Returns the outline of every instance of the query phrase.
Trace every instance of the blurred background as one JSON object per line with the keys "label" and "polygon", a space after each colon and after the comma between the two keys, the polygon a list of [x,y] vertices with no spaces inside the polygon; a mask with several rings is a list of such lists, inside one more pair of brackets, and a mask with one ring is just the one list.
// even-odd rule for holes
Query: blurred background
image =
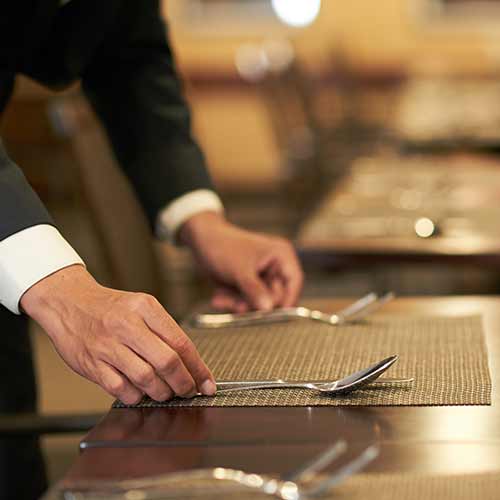
{"label": "blurred background", "polygon": [[[194,133],[205,152],[211,173],[231,220],[245,227],[287,236],[295,242],[307,272],[304,296],[358,296],[372,290],[394,290],[398,295],[453,294],[494,294],[500,291],[500,81],[500,0],[351,0],[347,3],[322,0],[169,0],[162,7],[193,114]],[[177,320],[210,297],[210,284],[197,270],[188,252],[153,240],[129,186],[121,176],[102,131],[76,86],[56,95],[21,77],[2,123],[1,133],[11,154],[50,209],[63,233],[81,254],[93,274],[107,286],[153,292]],[[112,402],[101,390],[69,371],[54,351],[45,335],[33,324],[43,414],[105,412]],[[44,444],[53,481],[62,475],[76,453],[80,434],[44,437]]]}

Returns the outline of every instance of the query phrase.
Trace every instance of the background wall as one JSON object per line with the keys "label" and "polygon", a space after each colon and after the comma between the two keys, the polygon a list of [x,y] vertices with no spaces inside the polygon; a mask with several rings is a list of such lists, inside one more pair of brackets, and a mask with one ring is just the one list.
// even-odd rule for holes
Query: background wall
{"label": "background wall", "polygon": [[190,19],[187,0],[170,0],[164,3],[164,13],[170,22],[171,36],[177,55],[179,67],[188,82],[188,95],[191,101],[195,120],[195,131],[206,152],[213,175],[220,186],[241,189],[274,187],[283,176],[283,164],[263,102],[257,90],[240,82],[235,65],[236,52],[243,45],[273,38],[291,40],[301,64],[316,78],[335,74],[339,60],[361,75],[383,76],[393,74],[488,74],[500,72],[500,19],[492,19],[487,22],[447,20],[431,15],[430,0],[353,0],[346,2],[323,0],[320,13],[315,23],[304,29],[288,28],[275,20],[232,19],[228,21],[221,19],[202,21]]}

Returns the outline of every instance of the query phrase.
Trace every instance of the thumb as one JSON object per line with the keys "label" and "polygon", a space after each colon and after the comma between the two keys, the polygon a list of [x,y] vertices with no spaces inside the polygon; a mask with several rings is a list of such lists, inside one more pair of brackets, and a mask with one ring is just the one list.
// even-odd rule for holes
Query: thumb
{"label": "thumb", "polygon": [[258,275],[250,274],[241,277],[238,281],[241,293],[252,307],[252,308],[260,310],[271,310],[274,306],[274,302],[270,291],[263,280]]}

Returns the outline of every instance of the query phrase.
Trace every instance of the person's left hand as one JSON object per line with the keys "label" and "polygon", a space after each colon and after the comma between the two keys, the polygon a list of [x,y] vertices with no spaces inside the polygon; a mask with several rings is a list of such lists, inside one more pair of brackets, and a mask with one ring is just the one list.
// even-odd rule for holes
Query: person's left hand
{"label": "person's left hand", "polygon": [[222,215],[210,212],[203,212],[190,218],[180,229],[179,237],[180,241],[190,246],[201,266],[216,281],[216,288],[211,304],[215,309],[243,312],[253,309],[269,310],[278,307],[287,307],[295,304],[301,291],[303,282],[303,273],[294,249],[290,242],[280,237],[265,235],[244,230],[235,226],[224,219]]}

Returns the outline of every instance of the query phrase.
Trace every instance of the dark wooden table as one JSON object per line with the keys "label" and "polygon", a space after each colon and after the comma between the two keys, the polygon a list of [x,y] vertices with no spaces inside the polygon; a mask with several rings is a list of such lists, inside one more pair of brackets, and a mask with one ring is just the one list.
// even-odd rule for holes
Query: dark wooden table
{"label": "dark wooden table", "polygon": [[[129,478],[202,467],[224,466],[259,472],[279,473],[291,470],[339,438],[347,439],[352,453],[374,442],[380,443],[381,454],[368,471],[404,471],[442,473],[480,472],[500,469],[500,416],[498,386],[500,379],[500,298],[462,297],[458,298],[417,298],[399,299],[386,306],[385,312],[437,315],[464,315],[481,313],[484,318],[493,388],[493,405],[478,407],[381,407],[221,408],[113,409],[82,441],[80,455],[62,482],[68,484],[75,480]],[[309,305],[333,310],[345,304],[346,300],[321,300]]]}

